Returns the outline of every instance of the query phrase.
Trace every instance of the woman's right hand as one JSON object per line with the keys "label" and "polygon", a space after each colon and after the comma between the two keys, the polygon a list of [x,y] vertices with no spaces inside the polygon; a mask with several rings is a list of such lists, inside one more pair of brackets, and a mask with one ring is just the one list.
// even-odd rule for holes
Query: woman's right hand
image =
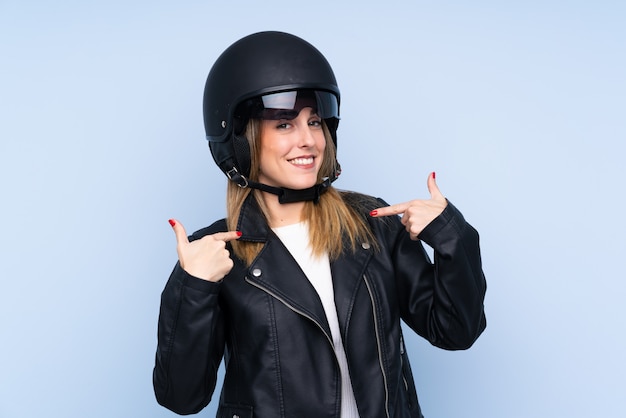
{"label": "woman's right hand", "polygon": [[237,239],[241,236],[241,232],[237,231],[222,232],[205,236],[195,241],[189,242],[187,234],[182,224],[174,219],[170,219],[169,222],[175,232],[177,243],[177,251],[181,267],[189,274],[198,278],[209,281],[216,282],[222,279],[225,275],[229,273],[233,266],[233,262],[229,252],[226,248],[226,242]]}

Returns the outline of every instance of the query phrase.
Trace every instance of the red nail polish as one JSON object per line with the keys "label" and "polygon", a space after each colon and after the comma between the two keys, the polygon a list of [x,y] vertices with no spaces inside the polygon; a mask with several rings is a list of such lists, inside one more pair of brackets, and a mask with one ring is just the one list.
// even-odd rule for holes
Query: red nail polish
{"label": "red nail polish", "polygon": [[434,180],[436,177],[436,173],[434,172],[432,172],[432,176]]}
{"label": "red nail polish", "polygon": [[240,231],[236,231],[238,237],[241,237],[242,236],[242,232]]}
{"label": "red nail polish", "polygon": [[169,219],[168,221],[171,226],[173,227],[177,224],[176,223],[173,219]]}
{"label": "red nail polish", "polygon": [[377,210],[373,210],[370,212],[370,216],[376,216],[378,212]]}

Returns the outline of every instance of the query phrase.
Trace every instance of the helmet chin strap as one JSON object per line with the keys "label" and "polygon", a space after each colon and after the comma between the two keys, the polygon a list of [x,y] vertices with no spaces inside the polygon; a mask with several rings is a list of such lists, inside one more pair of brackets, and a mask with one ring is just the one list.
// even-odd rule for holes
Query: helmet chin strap
{"label": "helmet chin strap", "polygon": [[269,186],[264,184],[248,181],[249,187],[253,188],[274,194],[278,196],[279,203],[284,204],[305,201],[313,201],[314,203],[318,203],[320,196],[329,189],[328,188],[331,184],[330,177],[323,181],[323,182],[308,188],[296,190],[287,188]]}
{"label": "helmet chin strap", "polygon": [[284,204],[305,201],[312,201],[318,203],[320,196],[327,191],[333,181],[337,179],[340,171],[338,170],[336,175],[327,178],[322,182],[306,189],[298,189],[298,190],[280,187],[276,187],[252,181],[243,176],[234,168],[226,173],[230,180],[235,182],[240,187],[244,188],[249,187],[273,194],[278,196],[279,203]]}

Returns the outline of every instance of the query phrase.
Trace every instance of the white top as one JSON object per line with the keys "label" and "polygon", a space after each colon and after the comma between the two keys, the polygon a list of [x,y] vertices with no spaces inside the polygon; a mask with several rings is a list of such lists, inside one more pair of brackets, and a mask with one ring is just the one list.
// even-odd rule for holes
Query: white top
{"label": "white top", "polygon": [[329,259],[327,253],[320,257],[313,256],[309,243],[309,231],[308,224],[304,222],[289,225],[272,229],[281,240],[298,263],[320,297],[331,331],[335,352],[339,365],[342,379],[341,418],[359,418],[348,369],[347,361],[341,337],[334,297],[332,279]]}

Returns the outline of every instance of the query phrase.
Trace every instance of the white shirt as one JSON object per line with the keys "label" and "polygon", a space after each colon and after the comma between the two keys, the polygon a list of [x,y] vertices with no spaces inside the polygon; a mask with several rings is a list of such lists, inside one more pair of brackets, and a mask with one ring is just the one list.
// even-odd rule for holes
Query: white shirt
{"label": "white shirt", "polygon": [[359,418],[358,412],[349,374],[346,356],[341,338],[336,308],[334,300],[333,286],[329,259],[327,253],[320,257],[313,256],[309,243],[309,231],[307,222],[302,222],[295,224],[289,225],[272,229],[281,240],[298,263],[320,297],[331,331],[335,352],[339,365],[342,379],[341,418]]}

